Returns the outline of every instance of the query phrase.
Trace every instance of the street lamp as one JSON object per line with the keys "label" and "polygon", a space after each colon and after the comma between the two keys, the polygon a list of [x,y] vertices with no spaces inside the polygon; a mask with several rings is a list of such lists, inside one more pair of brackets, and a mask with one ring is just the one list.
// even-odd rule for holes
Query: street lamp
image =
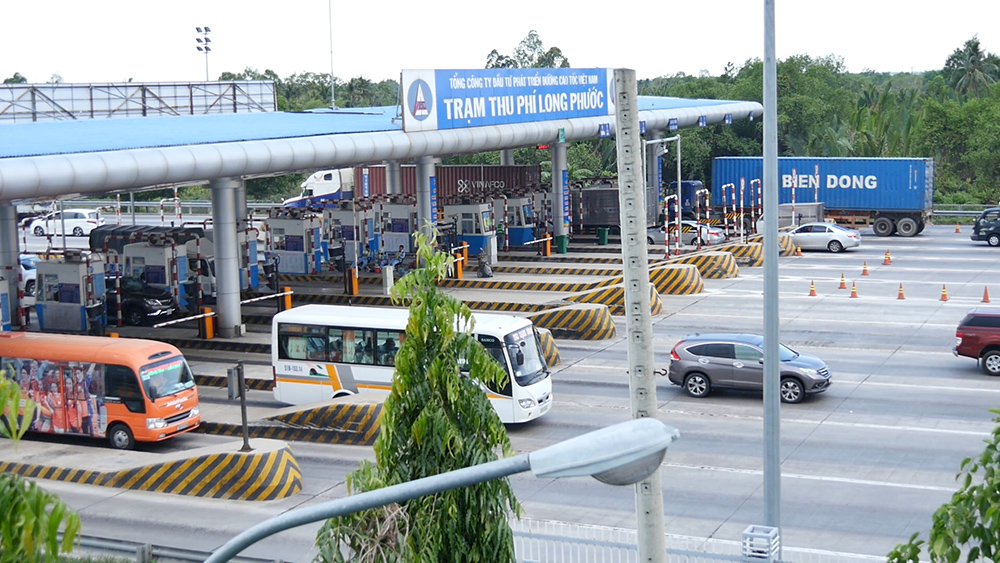
{"label": "street lamp", "polygon": [[536,451],[415,480],[288,512],[256,525],[233,538],[213,553],[204,563],[224,563],[257,541],[287,529],[375,507],[404,501],[523,472],[530,471],[538,478],[552,478],[590,476],[610,485],[630,485],[645,479],[658,469],[670,443],[680,436],[678,430],[652,418],[640,418],[617,424],[570,439]]}
{"label": "street lamp", "polygon": [[200,27],[196,27],[196,31],[203,36],[201,37],[197,37],[196,42],[198,43],[197,50],[205,53],[206,83],[209,81],[209,74],[208,55],[211,50],[209,44],[212,40],[207,36],[211,31],[209,27],[205,26],[204,28]]}

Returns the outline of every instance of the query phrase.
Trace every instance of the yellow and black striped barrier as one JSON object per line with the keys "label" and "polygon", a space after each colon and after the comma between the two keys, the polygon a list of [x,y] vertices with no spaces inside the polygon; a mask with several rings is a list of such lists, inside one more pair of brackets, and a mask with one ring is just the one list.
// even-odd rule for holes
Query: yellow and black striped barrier
{"label": "yellow and black striped barrier", "polygon": [[729,252],[733,255],[738,265],[749,267],[759,267],[763,265],[763,245],[760,243],[729,243],[714,247],[716,251]]}
{"label": "yellow and black striped barrier", "polygon": [[[274,425],[263,425],[252,423],[248,425],[248,433],[251,438],[271,439],[295,442],[369,446],[374,443],[374,436],[369,440],[363,434],[316,428],[302,428]],[[194,431],[205,434],[238,437],[242,436],[242,426],[238,424],[204,422]]]}
{"label": "yellow and black striped barrier", "polygon": [[[795,252],[795,246],[790,235],[783,233],[779,233],[778,236],[779,256],[794,256]],[[747,237],[747,241],[753,243],[759,243],[763,244],[763,235],[759,234]]]}
{"label": "yellow and black striped barrier", "polygon": [[[604,305],[610,308],[611,314],[619,316],[624,314],[625,308],[625,297],[624,284],[613,286],[590,292],[567,297],[567,300],[579,303],[587,303]],[[655,284],[650,283],[651,298],[650,309],[651,314],[659,314],[662,310],[662,305]]]}
{"label": "yellow and black striped barrier", "polygon": [[667,264],[651,268],[649,273],[651,282],[659,293],[665,295],[682,295],[700,293],[704,290],[704,284],[697,266],[688,264]]}
{"label": "yellow and black striped barrier", "polygon": [[552,367],[561,363],[561,357],[554,338],[549,330],[544,328],[537,328],[540,337],[540,341],[542,349],[542,353],[545,359],[547,366]]}
{"label": "yellow and black striped barrier", "polygon": [[[663,303],[658,292],[657,292],[655,287],[651,282],[650,287],[650,314],[654,316],[663,313]],[[620,305],[609,306],[609,310],[613,316],[625,316],[627,313],[627,309],[624,302]]]}
{"label": "yellow and black striped barrier", "polygon": [[[221,376],[193,375],[197,386],[204,387],[226,388],[228,385],[227,377]],[[273,389],[273,381],[268,379],[261,379],[251,378],[245,380],[246,387],[251,390],[264,391],[269,391]]]}
{"label": "yellow and black striped barrier", "polygon": [[500,302],[469,301],[465,303],[474,311],[502,312],[518,314],[540,312],[551,308],[555,305],[532,304],[526,303]]}
{"label": "yellow and black striped barrier", "polygon": [[586,291],[621,282],[619,278],[616,282],[614,279],[591,282],[562,282],[481,280],[450,280],[443,280],[438,283],[439,287],[448,288],[489,290],[524,291],[557,292],[577,292]]}
{"label": "yellow and black striped barrier", "polygon": [[382,411],[382,403],[358,402],[356,403],[346,403],[328,404],[313,408],[280,414],[267,419],[295,428],[318,429],[343,433],[350,443],[373,443],[380,426],[380,418]]}
{"label": "yellow and black striped barrier", "polygon": [[533,322],[537,326],[549,329],[555,337],[583,340],[600,340],[614,338],[616,334],[616,328],[609,310],[607,306],[595,304],[575,304],[555,308],[528,316]]}
{"label": "yellow and black striped barrier", "polygon": [[666,261],[670,264],[690,264],[696,266],[703,279],[725,279],[736,278],[739,274],[739,267],[732,253],[712,250],[680,256]]}
{"label": "yellow and black striped barrier", "polygon": [[498,274],[543,275],[576,275],[599,276],[614,276],[621,275],[621,268],[587,268],[565,267],[543,266],[498,266],[494,268],[494,272]]}
{"label": "yellow and black striped barrier", "polygon": [[262,449],[258,443],[258,449],[248,452],[213,453],[159,463],[118,471],[104,472],[11,462],[0,462],[0,471],[14,473],[30,478],[45,479],[117,488],[223,499],[264,501],[291,497],[302,490],[302,473],[288,445]]}

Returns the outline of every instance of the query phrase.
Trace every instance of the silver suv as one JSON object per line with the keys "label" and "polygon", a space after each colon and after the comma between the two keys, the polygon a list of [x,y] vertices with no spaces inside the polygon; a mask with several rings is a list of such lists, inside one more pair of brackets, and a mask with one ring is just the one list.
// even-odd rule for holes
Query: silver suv
{"label": "silver suv", "polygon": [[[673,384],[682,386],[689,395],[700,398],[709,394],[712,389],[725,388],[763,390],[763,336],[750,334],[694,334],[680,341],[672,350],[668,377]],[[824,361],[817,357],[798,353],[783,345],[779,345],[780,393],[782,402],[795,403],[802,401],[805,395],[824,391],[829,387],[831,380],[830,370]]]}

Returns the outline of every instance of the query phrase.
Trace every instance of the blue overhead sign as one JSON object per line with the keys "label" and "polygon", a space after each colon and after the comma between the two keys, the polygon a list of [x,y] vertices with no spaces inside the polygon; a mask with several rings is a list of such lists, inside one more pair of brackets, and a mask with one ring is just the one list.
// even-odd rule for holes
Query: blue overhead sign
{"label": "blue overhead sign", "polygon": [[609,69],[587,69],[559,68],[553,69],[410,70],[403,70],[402,77],[404,112],[404,132],[451,129],[609,115],[613,114],[613,84]]}

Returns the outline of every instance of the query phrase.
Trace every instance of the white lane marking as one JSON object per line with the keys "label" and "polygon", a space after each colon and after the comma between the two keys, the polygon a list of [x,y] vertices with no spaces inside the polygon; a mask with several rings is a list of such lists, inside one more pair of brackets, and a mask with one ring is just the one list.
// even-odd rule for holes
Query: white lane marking
{"label": "white lane marking", "polygon": [[887,386],[894,387],[917,388],[922,391],[926,390],[949,391],[956,392],[993,393],[1000,393],[1000,389],[995,389],[976,387],[965,388],[963,387],[936,386],[932,385],[918,385],[899,383],[865,381],[863,385]]}
{"label": "white lane marking", "polygon": [[[838,477],[798,474],[782,472],[781,477],[785,478],[832,482],[861,485],[941,492],[954,492],[956,487],[947,487],[868,480]],[[700,465],[692,465],[669,463],[664,463],[660,466],[681,469],[687,469],[759,476],[763,475],[763,470],[757,470],[717,467]]]}
{"label": "white lane marking", "polygon": [[[883,326],[887,325],[913,327],[914,322],[890,321],[881,319],[869,321],[856,318],[846,319],[826,319],[814,317],[810,317],[807,319],[810,323],[834,323],[855,325],[862,324]],[[682,317],[705,318],[714,318],[733,319],[733,314],[725,314],[697,313],[678,311],[666,318]],[[956,323],[920,323],[919,327],[943,327],[956,328]],[[807,320],[805,319],[794,318],[782,321],[786,323]],[[759,318],[758,312],[753,312],[755,313],[743,318]],[[794,334],[794,331],[785,330],[786,336],[789,334]],[[752,291],[749,293],[760,293]],[[965,315],[964,311],[961,316]]]}

